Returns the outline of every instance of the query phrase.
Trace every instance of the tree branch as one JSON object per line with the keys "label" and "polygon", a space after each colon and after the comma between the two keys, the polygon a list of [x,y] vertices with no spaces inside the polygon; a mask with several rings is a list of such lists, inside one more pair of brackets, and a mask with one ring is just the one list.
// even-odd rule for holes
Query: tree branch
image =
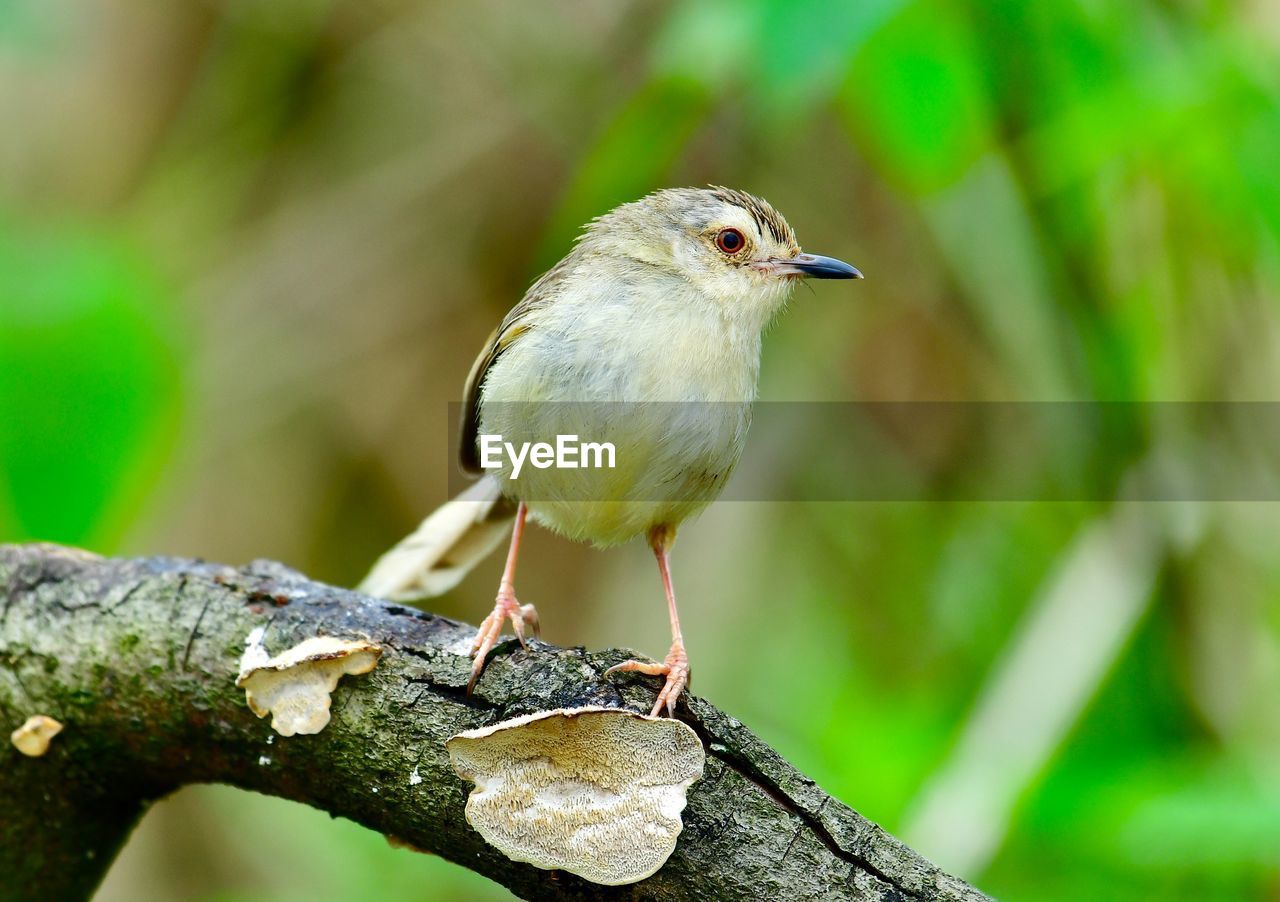
{"label": "tree branch", "polygon": [[[42,899],[89,896],[148,803],[187,783],[221,782],[311,804],[478,871],[530,899],[982,899],[981,893],[941,871],[804,777],[736,721],[697,697],[681,703],[677,714],[695,729],[709,753],[704,778],[691,788],[678,848],[658,874],[632,887],[604,887],[508,860],[467,825],[463,809],[469,787],[453,773],[443,743],[451,734],[535,710],[596,704],[649,709],[655,681],[641,677],[605,682],[600,673],[632,654],[618,649],[595,653],[535,643],[526,651],[513,641],[498,647],[473,697],[466,694],[472,626],[313,582],[271,561],[237,568],[177,559],[104,559],[55,545],[0,546],[0,716],[8,732],[33,714],[48,714],[66,725],[43,758],[23,758],[6,741],[0,758],[0,873],[7,887]],[[235,680],[247,633],[265,627],[265,643],[276,652],[314,635],[367,637],[385,648],[381,663],[369,675],[346,678],[334,694],[333,721],[317,736],[278,737],[248,710]]]}

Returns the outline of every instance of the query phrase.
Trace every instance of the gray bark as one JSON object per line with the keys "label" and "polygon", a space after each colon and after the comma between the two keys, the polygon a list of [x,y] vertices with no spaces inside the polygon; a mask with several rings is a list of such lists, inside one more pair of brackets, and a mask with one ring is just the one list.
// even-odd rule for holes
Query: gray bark
{"label": "gray bark", "polygon": [[[104,559],[55,545],[0,546],[0,714],[6,734],[32,714],[48,714],[66,725],[43,758],[23,758],[6,740],[0,752],[0,893],[51,899],[88,897],[148,804],[187,783],[221,782],[310,804],[471,868],[529,899],[981,899],[983,894],[939,869],[818,787],[732,718],[695,696],[682,701],[677,712],[701,737],[709,755],[704,778],[691,788],[678,848],[658,874],[634,886],[609,888],[511,861],[483,841],[463,819],[468,788],[452,771],[443,743],[451,734],[535,710],[596,704],[649,709],[657,680],[636,675],[605,681],[603,670],[633,655],[624,649],[594,653],[533,642],[527,651],[512,640],[498,646],[474,695],[467,696],[469,625],[314,582],[277,564],[259,561],[241,569],[175,558]],[[386,649],[372,674],[345,678],[334,695],[333,722],[317,736],[280,737],[249,711],[235,680],[246,635],[261,625],[268,648],[277,652],[313,635],[368,637]],[[407,776],[416,769],[423,782],[411,784]]]}

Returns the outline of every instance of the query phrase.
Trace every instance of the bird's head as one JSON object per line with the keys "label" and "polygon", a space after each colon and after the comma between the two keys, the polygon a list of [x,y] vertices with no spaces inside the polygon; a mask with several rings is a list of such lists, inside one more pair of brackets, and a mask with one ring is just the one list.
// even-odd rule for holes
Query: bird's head
{"label": "bird's head", "polygon": [[635,277],[641,278],[644,269],[651,267],[682,277],[712,302],[723,306],[729,314],[740,312],[765,321],[782,306],[795,282],[802,278],[850,279],[863,277],[855,267],[836,259],[802,252],[790,225],[767,201],[738,190],[716,187],[704,189],[664,189],[617,208],[591,223],[582,239],[582,250],[635,264]]}

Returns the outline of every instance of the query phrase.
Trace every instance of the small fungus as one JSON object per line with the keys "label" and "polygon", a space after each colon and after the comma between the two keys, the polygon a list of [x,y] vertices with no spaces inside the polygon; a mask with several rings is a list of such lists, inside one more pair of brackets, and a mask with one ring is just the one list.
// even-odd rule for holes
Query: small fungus
{"label": "small fungus", "polygon": [[270,659],[261,643],[262,633],[255,629],[248,638],[236,685],[245,689],[247,705],[259,717],[273,714],[271,727],[282,736],[319,733],[330,721],[331,695],[342,675],[366,673],[374,669],[381,654],[381,647],[373,643],[330,637],[313,637]]}
{"label": "small fungus", "polygon": [[702,776],[706,756],[700,741],[690,726],[671,718],[656,718],[621,709],[586,707],[536,713],[454,736],[445,743],[457,774],[477,785],[466,803],[466,818],[485,840],[509,857],[545,869],[563,869],[598,884],[617,885],[637,882],[657,872],[673,851],[679,836],[688,787]]}
{"label": "small fungus", "polygon": [[29,757],[39,757],[45,754],[52,738],[62,731],[64,725],[47,715],[33,715],[20,727],[11,733],[11,742],[18,751]]}

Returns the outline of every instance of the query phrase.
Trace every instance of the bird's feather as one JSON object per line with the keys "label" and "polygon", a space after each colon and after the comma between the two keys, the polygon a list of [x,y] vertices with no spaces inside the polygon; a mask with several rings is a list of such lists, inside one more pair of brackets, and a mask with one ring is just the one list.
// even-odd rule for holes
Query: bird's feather
{"label": "bird's feather", "polygon": [[363,593],[391,600],[406,601],[437,596],[452,588],[500,543],[508,531],[515,512],[515,505],[502,496],[497,479],[485,477],[428,516],[417,529],[379,559],[358,588]]}

